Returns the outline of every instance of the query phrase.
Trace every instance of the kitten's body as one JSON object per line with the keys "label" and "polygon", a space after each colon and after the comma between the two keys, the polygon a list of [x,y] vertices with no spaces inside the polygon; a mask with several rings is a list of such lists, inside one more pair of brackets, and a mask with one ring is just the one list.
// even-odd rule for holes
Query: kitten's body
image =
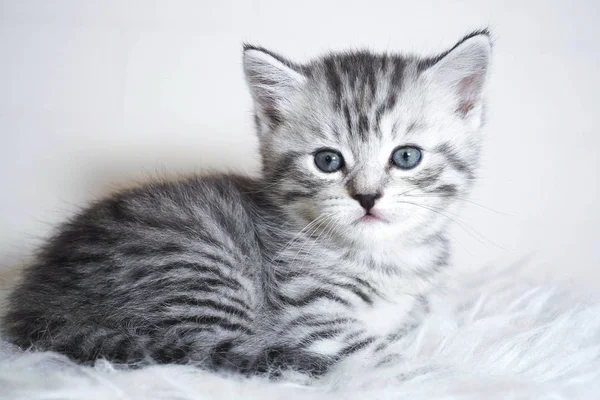
{"label": "kitten's body", "polygon": [[[39,254],[37,262],[28,269],[23,284],[14,292],[4,328],[18,345],[61,351],[78,360],[91,361],[99,357],[125,362],[191,362],[206,368],[229,368],[248,373],[285,368],[320,374],[336,363],[353,355],[367,354],[378,363],[391,359],[386,347],[413,327],[427,308],[427,297],[449,255],[443,232],[456,198],[468,192],[477,154],[477,131],[481,124],[480,86],[476,98],[470,93],[432,95],[429,88],[444,84],[438,74],[453,72],[452,53],[436,60],[357,54],[324,58],[306,66],[296,66],[262,49],[247,48],[245,59],[246,72],[257,104],[257,120],[264,166],[261,180],[232,176],[195,177],[177,182],[157,183],[119,193],[99,202],[66,224]],[[388,162],[390,150],[405,143],[418,143],[427,155],[426,164],[409,171],[395,171]],[[335,146],[346,159],[345,170],[325,175],[311,164],[315,149]],[[487,57],[489,42],[485,32],[468,37],[456,48],[468,56],[475,50]],[[370,193],[381,193],[371,214],[350,197],[357,193]],[[453,79],[468,85],[485,72],[485,66]]]}

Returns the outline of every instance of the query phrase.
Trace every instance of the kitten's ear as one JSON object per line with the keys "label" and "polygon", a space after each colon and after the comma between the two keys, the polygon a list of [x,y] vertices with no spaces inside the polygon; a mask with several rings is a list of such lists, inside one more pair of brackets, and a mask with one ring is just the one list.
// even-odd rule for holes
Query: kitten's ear
{"label": "kitten's ear", "polygon": [[488,31],[480,31],[472,34],[464,38],[438,60],[425,73],[435,86],[435,90],[441,90],[450,95],[457,113],[464,118],[481,111],[482,107],[482,96],[491,57],[491,41]]}
{"label": "kitten's ear", "polygon": [[291,98],[306,84],[306,77],[302,74],[301,69],[283,58],[260,47],[245,45],[243,55],[244,72],[254,100],[258,118],[270,127],[277,125],[284,119],[286,113],[291,107]]}

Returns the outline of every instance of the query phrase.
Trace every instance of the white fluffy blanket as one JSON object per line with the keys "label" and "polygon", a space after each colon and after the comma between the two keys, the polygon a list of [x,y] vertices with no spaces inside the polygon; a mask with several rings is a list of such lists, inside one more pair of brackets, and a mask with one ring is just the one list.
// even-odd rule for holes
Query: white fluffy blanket
{"label": "white fluffy blanket", "polygon": [[462,279],[434,305],[433,312],[421,327],[403,340],[399,346],[405,356],[403,361],[385,368],[371,369],[360,365],[344,366],[323,380],[306,384],[295,382],[270,382],[260,378],[247,379],[221,376],[182,366],[153,366],[138,370],[118,369],[106,362],[99,362],[94,368],[77,366],[55,353],[24,353],[16,350],[3,341],[0,347],[0,399],[256,399],[460,399],[600,399],[600,304],[582,301],[547,285],[538,286],[527,284],[513,271],[493,275],[486,271],[471,276],[486,277],[479,280]]}

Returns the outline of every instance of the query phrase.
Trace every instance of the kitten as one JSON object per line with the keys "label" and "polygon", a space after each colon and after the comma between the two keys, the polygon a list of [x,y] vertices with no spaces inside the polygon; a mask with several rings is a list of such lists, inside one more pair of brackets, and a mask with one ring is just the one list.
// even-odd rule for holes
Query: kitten
{"label": "kitten", "polygon": [[438,273],[446,266],[449,248],[445,233],[450,215],[471,186],[478,158],[483,112],[483,91],[491,49],[488,31],[472,32],[444,54],[430,58],[357,52],[325,55],[306,64],[295,64],[261,47],[244,46],[243,65],[254,103],[264,174],[257,180],[235,175],[196,176],[176,182],[157,182],[126,190],[95,203],[68,222],[46,243],[14,292],[3,325],[6,334],[21,347],[62,352],[76,361],[91,362],[99,358],[137,365],[149,362],[190,363],[206,369],[229,369],[250,374],[290,369],[318,376],[348,358],[385,360],[389,345],[415,326],[428,308],[427,296],[434,290]]}

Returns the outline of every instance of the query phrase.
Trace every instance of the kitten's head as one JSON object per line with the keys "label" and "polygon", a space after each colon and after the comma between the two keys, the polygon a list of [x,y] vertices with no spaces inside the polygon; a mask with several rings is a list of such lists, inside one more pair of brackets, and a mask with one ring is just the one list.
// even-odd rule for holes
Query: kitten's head
{"label": "kitten's head", "polygon": [[269,192],[290,216],[324,234],[340,236],[356,242],[370,243],[402,236],[418,239],[438,232],[448,220],[448,214],[467,192],[473,179],[479,153],[480,131],[483,120],[483,91],[489,63],[491,46],[488,31],[480,31],[467,36],[447,52],[432,58],[358,52],[329,54],[305,64],[296,64],[262,48],[246,45],[244,49],[244,69],[255,104],[256,120],[265,177]]}

